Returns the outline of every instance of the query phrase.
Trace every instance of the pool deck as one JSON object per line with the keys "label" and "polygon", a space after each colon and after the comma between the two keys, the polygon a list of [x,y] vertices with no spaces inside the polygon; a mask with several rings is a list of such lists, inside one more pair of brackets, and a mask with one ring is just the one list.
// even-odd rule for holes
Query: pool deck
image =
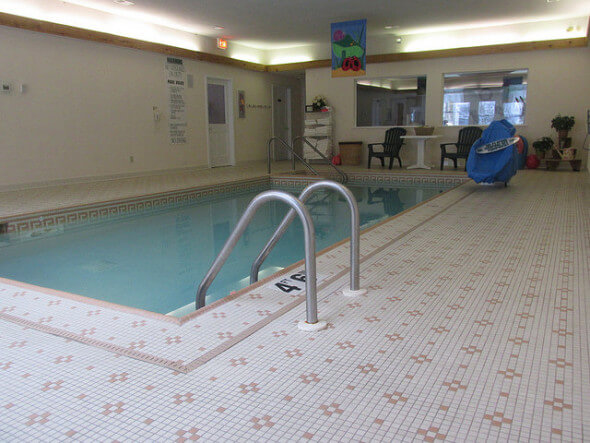
{"label": "pool deck", "polygon": [[[272,278],[240,293],[181,323],[118,309],[0,279],[0,411],[0,427],[6,440],[186,441],[200,439],[204,441],[550,441],[581,441],[590,438],[590,180],[588,172],[519,171],[508,187],[465,184],[362,233],[361,284],[370,291],[366,296],[352,298],[341,295],[348,282],[348,243],[341,243],[318,257],[320,318],[328,321],[329,329],[313,333],[299,331],[296,325],[305,315],[304,296],[284,297],[272,289]],[[65,204],[97,201],[80,193]]]}

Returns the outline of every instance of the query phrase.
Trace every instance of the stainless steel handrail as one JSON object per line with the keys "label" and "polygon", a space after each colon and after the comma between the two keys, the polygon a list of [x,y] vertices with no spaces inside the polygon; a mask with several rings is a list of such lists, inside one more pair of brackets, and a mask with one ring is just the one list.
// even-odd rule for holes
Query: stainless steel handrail
{"label": "stainless steel handrail", "polygon": [[317,292],[315,246],[315,232],[313,223],[309,212],[300,200],[288,193],[282,191],[270,190],[257,195],[250,203],[217,257],[206,274],[196,293],[196,308],[199,309],[205,305],[206,292],[252,219],[258,209],[264,204],[273,200],[278,200],[288,204],[292,208],[289,213],[298,214],[303,226],[305,246],[306,304],[306,323],[312,325],[318,323],[317,314]]}
{"label": "stainless steel handrail", "polygon": [[304,136],[297,136],[293,138],[292,143],[293,147],[295,145],[295,141],[300,139],[309,146],[336,171],[341,177],[344,184],[348,181],[348,176],[339,168],[335,165],[323,154]]}
{"label": "stainless steel handrail", "polygon": [[281,143],[280,145],[293,155],[293,170],[295,170],[295,157],[299,160],[311,171],[316,175],[320,175],[309,163],[305,161],[305,159],[295,152],[292,146],[291,146],[285,141],[279,137],[273,137],[269,139],[267,153],[267,166],[268,174],[272,173],[271,172],[271,149],[273,141],[278,141]]}
{"label": "stainless steel handrail", "polygon": [[[350,290],[345,292],[349,295],[355,295],[367,292],[359,288],[360,280],[360,231],[359,222],[360,218],[359,214],[358,205],[354,196],[350,190],[341,184],[330,180],[323,180],[312,184],[306,187],[298,197],[301,202],[305,203],[313,193],[319,189],[326,188],[334,190],[342,194],[346,200],[349,206],[351,214],[350,258]],[[250,279],[251,284],[257,282],[260,268],[262,264],[293,221],[295,213],[292,208],[284,218],[279,226],[253,263],[251,268]]]}

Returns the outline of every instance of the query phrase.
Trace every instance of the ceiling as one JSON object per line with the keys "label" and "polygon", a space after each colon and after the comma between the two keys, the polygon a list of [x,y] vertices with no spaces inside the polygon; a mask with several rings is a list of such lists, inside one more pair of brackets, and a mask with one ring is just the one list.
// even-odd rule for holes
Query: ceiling
{"label": "ceiling", "polygon": [[[454,0],[272,0],[133,0],[134,4],[129,6],[118,4],[121,0],[0,0],[0,11],[14,13],[16,3],[22,8],[42,8],[47,14],[46,20],[52,21],[52,15],[59,13],[63,15],[64,11],[84,8],[85,14],[104,17],[106,13],[144,23],[162,26],[187,33],[210,37],[224,37],[243,46],[263,50],[272,50],[324,44],[330,39],[330,24],[335,22],[367,18],[367,40],[391,39],[397,36],[409,36],[419,34],[432,34],[502,26],[542,28],[557,20],[563,28],[570,26],[578,35],[586,35],[590,4],[589,0]],[[214,29],[219,25],[224,29]]]}

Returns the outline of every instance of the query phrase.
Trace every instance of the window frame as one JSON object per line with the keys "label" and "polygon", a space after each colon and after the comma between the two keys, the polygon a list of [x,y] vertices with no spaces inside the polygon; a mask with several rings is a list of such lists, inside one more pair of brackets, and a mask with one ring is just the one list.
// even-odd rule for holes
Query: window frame
{"label": "window frame", "polygon": [[[469,122],[466,124],[445,124],[445,96],[447,95],[446,88],[446,82],[447,76],[454,76],[484,74],[492,75],[497,74],[504,74],[523,75],[523,81],[520,85],[526,85],[526,91],[522,105],[523,109],[521,115],[522,119],[522,123],[511,123],[515,126],[523,127],[527,125],[526,101],[528,97],[528,85],[530,69],[527,67],[521,67],[517,68],[511,68],[490,70],[442,72],[442,100],[440,111],[440,121],[441,127],[452,127],[481,126],[486,126],[490,123],[480,123],[479,112],[477,122]],[[508,119],[504,113],[504,108],[506,104],[515,103],[502,100],[497,103],[496,107],[501,107],[502,111],[502,118]],[[479,107],[482,102],[489,101],[494,101],[491,97],[486,100],[479,100],[476,105]],[[481,91],[487,88],[471,88],[462,90]],[[449,92],[449,94],[462,94],[463,92]],[[500,87],[503,89],[510,86],[510,85]],[[494,120],[496,113],[491,119]]]}
{"label": "window frame", "polygon": [[426,84],[423,97],[424,97],[423,111],[424,115],[424,125],[426,121],[426,101],[428,93],[428,74],[410,74],[406,75],[387,75],[372,77],[362,77],[353,79],[354,97],[354,106],[353,110],[354,114],[354,129],[380,129],[389,128],[393,126],[409,128],[420,126],[422,124],[406,125],[407,124],[399,125],[394,125],[390,124],[386,125],[375,125],[359,126],[358,121],[358,82],[361,81],[390,80],[416,79],[417,82],[419,77],[423,77]]}

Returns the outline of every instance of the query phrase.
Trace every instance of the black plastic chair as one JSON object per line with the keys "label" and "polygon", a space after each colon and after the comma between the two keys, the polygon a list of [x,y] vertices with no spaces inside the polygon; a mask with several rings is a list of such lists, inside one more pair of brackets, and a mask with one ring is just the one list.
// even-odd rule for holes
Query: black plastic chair
{"label": "black plastic chair", "polygon": [[[472,126],[463,128],[459,132],[457,142],[440,144],[441,151],[441,160],[440,169],[443,170],[444,160],[446,158],[453,160],[454,168],[457,169],[457,158],[463,158],[467,161],[471,147],[475,141],[481,137],[482,128]],[[450,145],[456,146],[456,152],[447,152],[446,147]]]}
{"label": "black plastic chair", "polygon": [[[393,159],[397,158],[401,169],[402,163],[399,153],[403,144],[402,136],[406,135],[406,129],[399,127],[395,127],[387,130],[385,134],[385,142],[368,144],[369,153],[368,160],[368,167],[370,170],[371,164],[371,159],[374,157],[380,159],[382,168],[384,166],[384,159],[388,157],[389,159],[389,169],[392,169]],[[373,146],[383,146],[383,152],[374,152]]]}

